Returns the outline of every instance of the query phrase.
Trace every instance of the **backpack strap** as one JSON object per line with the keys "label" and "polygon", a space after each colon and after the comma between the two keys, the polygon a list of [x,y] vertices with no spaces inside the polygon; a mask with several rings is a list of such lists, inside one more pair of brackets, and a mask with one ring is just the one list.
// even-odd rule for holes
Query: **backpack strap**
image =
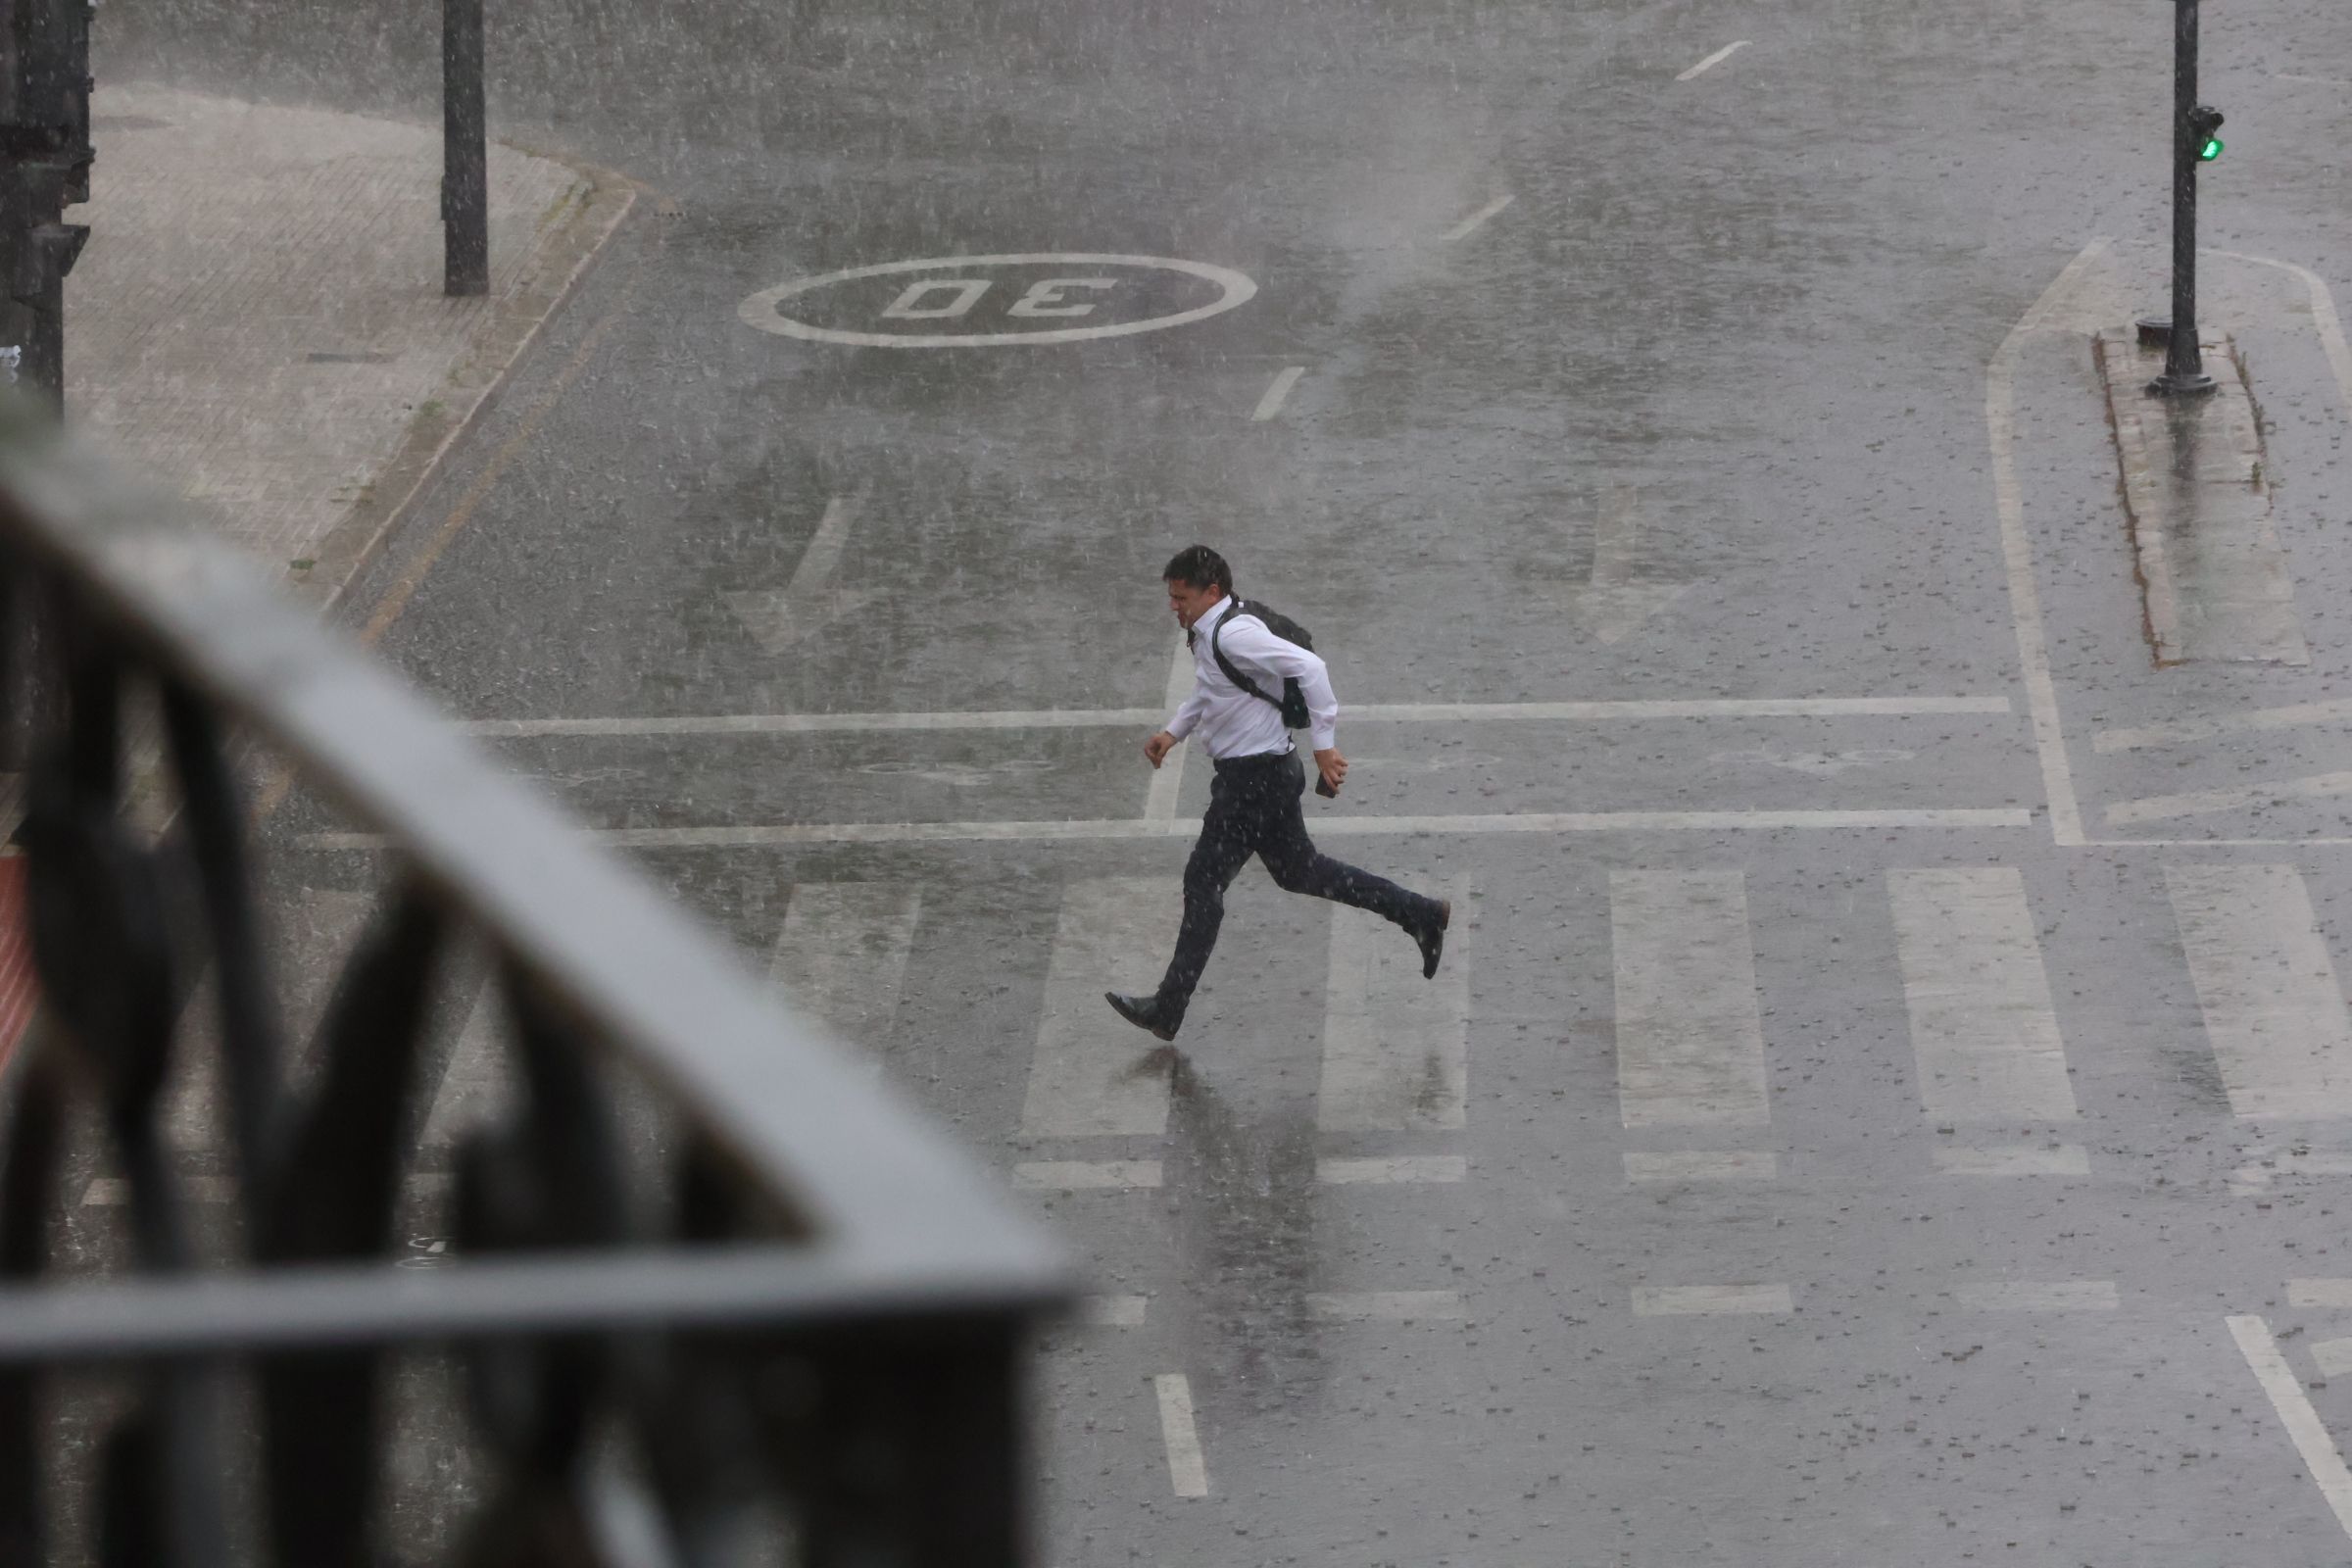
{"label": "backpack strap", "polygon": [[1219,618],[1211,630],[1211,647],[1212,657],[1222,672],[1237,687],[1281,710],[1285,705],[1278,699],[1270,696],[1257,684],[1250,679],[1239,666],[1221,652],[1221,632],[1225,623],[1236,615],[1249,613],[1247,605],[1236,597],[1232,609]]}

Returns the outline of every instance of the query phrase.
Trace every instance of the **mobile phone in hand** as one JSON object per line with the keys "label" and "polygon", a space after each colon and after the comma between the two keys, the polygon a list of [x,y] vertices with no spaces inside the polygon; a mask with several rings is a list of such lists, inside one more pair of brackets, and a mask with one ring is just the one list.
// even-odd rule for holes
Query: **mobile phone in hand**
{"label": "mobile phone in hand", "polygon": [[1326,798],[1336,798],[1338,790],[1325,779],[1318,771],[1314,787],[1315,793]]}

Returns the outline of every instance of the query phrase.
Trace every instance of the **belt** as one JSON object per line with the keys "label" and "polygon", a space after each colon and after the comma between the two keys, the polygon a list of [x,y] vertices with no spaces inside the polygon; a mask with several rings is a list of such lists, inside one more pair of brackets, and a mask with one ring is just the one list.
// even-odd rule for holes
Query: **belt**
{"label": "belt", "polygon": [[1213,760],[1213,768],[1221,771],[1270,763],[1292,759],[1296,757],[1295,745],[1278,752],[1266,752]]}

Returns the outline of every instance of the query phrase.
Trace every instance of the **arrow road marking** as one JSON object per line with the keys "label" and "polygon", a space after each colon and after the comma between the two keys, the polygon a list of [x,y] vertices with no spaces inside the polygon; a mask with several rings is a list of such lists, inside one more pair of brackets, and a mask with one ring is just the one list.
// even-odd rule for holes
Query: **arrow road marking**
{"label": "arrow road marking", "polygon": [[1687,81],[1692,79],[1728,58],[1740,49],[1747,45],[1750,40],[1739,40],[1719,50],[1677,75],[1676,81]]}
{"label": "arrow road marking", "polygon": [[805,551],[790,582],[784,588],[736,592],[723,595],[728,606],[766,653],[780,654],[799,641],[881,597],[878,591],[838,589],[833,584],[855,509],[849,499],[836,498],[829,502],[816,533]]}
{"label": "arrow road marking", "polygon": [[1634,581],[1642,521],[1638,493],[1631,486],[1613,486],[1605,496],[1596,520],[1593,563],[1588,586],[1574,595],[1579,614],[1603,645],[1614,645],[1680,596],[1688,585]]}

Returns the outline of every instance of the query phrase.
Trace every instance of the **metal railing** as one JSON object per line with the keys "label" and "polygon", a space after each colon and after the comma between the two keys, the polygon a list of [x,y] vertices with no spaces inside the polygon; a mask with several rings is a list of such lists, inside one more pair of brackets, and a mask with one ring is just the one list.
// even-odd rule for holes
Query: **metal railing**
{"label": "metal railing", "polygon": [[[42,1009],[9,1068],[0,1142],[0,1563],[374,1565],[404,1556],[384,1500],[394,1367],[425,1347],[446,1357],[480,1483],[445,1499],[448,1562],[1006,1566],[1025,1562],[1022,1377],[1032,1321],[1066,1298],[1059,1254],[996,1197],[995,1183],[922,1128],[628,870],[589,849],[556,812],[498,772],[395,679],[268,591],[248,564],[24,406],[0,411],[0,720],[29,736],[22,844]],[[391,845],[389,892],[344,967],[314,1041],[291,1052],[262,932],[251,812],[240,797],[256,745]],[[466,1133],[442,1181],[447,1267],[398,1267],[396,1214],[419,1200],[413,1166],[428,1017],[460,944],[494,956],[514,1095],[497,1119]],[[207,1261],[191,1242],[204,1206],[165,1132],[166,1092],[200,1038],[213,1040],[233,1256]],[[77,1195],[65,1189],[76,1117],[95,1119],[100,1162],[122,1195],[125,1266],[101,1273],[56,1251]],[[131,824],[127,729],[144,702],[158,717],[165,828]],[[661,1097],[668,1130],[642,1149],[621,1134],[611,1073],[625,1066]],[[106,1387],[73,1404],[94,1368]]]}

